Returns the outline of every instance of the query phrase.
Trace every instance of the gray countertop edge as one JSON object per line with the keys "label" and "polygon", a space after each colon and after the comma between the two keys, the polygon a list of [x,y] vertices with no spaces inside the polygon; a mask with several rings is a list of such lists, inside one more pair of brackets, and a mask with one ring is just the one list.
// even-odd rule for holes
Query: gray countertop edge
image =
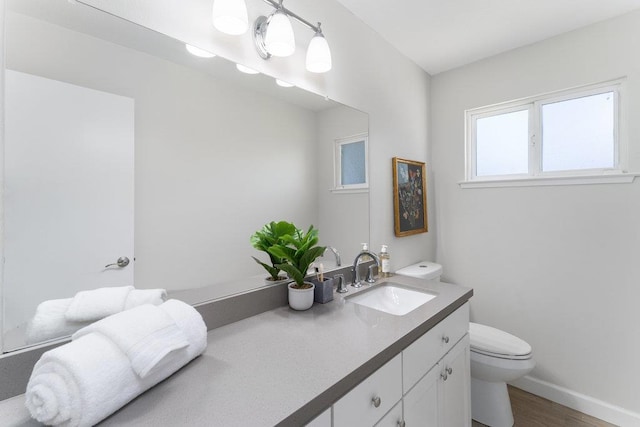
{"label": "gray countertop edge", "polygon": [[340,398],[396,356],[441,321],[467,302],[473,295],[473,290],[469,289],[466,293],[458,298],[445,308],[402,337],[345,377],[292,414],[277,424],[278,427],[295,427],[309,422],[336,402],[336,397]]}

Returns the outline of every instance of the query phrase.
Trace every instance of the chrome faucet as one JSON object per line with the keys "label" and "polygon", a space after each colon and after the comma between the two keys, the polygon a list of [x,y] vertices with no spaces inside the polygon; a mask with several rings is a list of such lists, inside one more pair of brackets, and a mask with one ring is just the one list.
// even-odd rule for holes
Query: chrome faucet
{"label": "chrome faucet", "polygon": [[[380,263],[379,259],[377,255],[369,251],[363,250],[356,257],[354,261],[352,269],[353,275],[353,282],[351,286],[358,288],[363,286],[360,277],[358,267],[358,263],[361,257],[366,256],[370,256],[374,261],[376,266],[380,269]],[[371,283],[375,282],[371,268],[369,268],[367,282]]]}
{"label": "chrome faucet", "polygon": [[335,258],[336,266],[339,267],[341,266],[341,261],[340,254],[337,249],[331,246],[327,246],[325,251],[322,255],[326,254],[327,250],[331,251],[334,254]]}

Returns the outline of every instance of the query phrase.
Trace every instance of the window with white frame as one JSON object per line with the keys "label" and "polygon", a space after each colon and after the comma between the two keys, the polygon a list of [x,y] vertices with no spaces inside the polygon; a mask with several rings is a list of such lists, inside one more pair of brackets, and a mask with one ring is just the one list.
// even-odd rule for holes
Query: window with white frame
{"label": "window with white frame", "polygon": [[619,134],[620,96],[622,81],[615,81],[588,87],[549,94],[503,104],[466,111],[466,181],[471,182],[537,180],[618,175],[625,173],[625,150]]}
{"label": "window with white frame", "polygon": [[368,134],[359,134],[349,137],[336,139],[334,148],[335,158],[334,164],[335,176],[335,184],[334,189],[338,191],[366,191],[368,188]]}

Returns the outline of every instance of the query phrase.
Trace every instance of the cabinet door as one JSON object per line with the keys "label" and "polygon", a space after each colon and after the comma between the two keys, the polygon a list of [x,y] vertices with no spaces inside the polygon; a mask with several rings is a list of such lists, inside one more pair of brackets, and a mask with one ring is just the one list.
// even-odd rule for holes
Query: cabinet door
{"label": "cabinet door", "polygon": [[468,333],[442,360],[439,364],[440,368],[438,369],[440,376],[438,395],[439,399],[440,425],[449,427],[470,426],[471,422],[470,399],[470,352]]}
{"label": "cabinet door", "polygon": [[417,426],[434,427],[438,425],[438,387],[440,380],[441,369],[438,363],[404,396],[404,420],[407,426]]}
{"label": "cabinet door", "polygon": [[403,416],[402,405],[402,401],[400,401],[374,426],[377,427],[398,427],[402,426]]}

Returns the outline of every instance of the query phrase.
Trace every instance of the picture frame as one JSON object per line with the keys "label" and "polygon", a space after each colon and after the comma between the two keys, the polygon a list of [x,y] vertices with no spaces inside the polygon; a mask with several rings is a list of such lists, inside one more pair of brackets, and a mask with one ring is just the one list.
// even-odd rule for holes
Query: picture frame
{"label": "picture frame", "polygon": [[413,161],[395,157],[392,159],[393,173],[394,224],[395,236],[402,237],[427,232],[428,228],[426,188],[426,167],[424,162]]}

